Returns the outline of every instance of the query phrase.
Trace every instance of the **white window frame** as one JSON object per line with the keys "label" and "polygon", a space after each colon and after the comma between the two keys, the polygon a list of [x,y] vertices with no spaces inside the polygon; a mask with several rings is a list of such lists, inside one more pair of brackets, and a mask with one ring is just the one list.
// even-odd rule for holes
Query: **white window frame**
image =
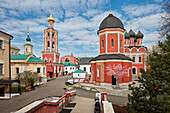
{"label": "white window frame", "polygon": [[4,75],[4,65],[5,61],[1,60],[0,59],[0,64],[2,64],[2,75]]}

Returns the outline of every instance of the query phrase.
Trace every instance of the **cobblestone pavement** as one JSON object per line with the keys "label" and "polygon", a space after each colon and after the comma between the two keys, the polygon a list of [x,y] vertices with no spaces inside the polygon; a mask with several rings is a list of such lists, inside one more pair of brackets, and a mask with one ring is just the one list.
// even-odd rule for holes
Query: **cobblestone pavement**
{"label": "cobblestone pavement", "polygon": [[[66,80],[68,76],[62,76],[64,77],[59,77],[56,79],[38,87],[36,87],[36,90],[28,92],[26,92],[19,96],[17,96],[9,100],[0,100],[0,113],[9,113],[13,111],[15,111],[24,106],[30,103],[35,100],[42,98],[44,98],[48,96],[60,96],[64,94],[64,92],[63,88],[68,86],[65,85],[65,78]],[[108,97],[107,95],[108,101],[118,104],[126,105],[128,100],[126,97],[124,97],[108,95]],[[94,99],[96,91],[89,91],[82,89],[76,89],[77,96],[82,97]]]}

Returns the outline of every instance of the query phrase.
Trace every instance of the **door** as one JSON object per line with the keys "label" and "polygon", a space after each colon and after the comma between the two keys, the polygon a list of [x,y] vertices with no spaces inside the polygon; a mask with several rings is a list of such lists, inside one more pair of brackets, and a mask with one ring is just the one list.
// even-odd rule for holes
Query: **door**
{"label": "door", "polygon": [[4,96],[4,88],[0,88],[0,96]]}
{"label": "door", "polygon": [[112,85],[116,85],[116,76],[115,78],[113,74],[112,76]]}

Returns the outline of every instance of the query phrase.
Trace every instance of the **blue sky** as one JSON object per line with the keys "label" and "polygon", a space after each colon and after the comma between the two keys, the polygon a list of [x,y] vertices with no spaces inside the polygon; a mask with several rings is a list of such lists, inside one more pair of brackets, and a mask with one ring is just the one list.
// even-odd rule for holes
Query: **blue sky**
{"label": "blue sky", "polygon": [[27,35],[27,26],[31,27],[30,28],[30,37],[32,40],[31,42],[34,46],[34,54],[39,57],[43,48],[43,30],[47,28],[48,26],[47,18],[50,16],[50,8],[54,9],[53,10],[53,16],[56,21],[54,27],[59,33],[59,46],[60,56],[68,55],[72,54],[77,57],[82,56],[97,56],[99,53],[99,40],[97,35],[97,31],[101,22],[109,13],[111,3],[112,14],[117,17],[120,18],[124,25],[124,28],[126,25],[129,32],[130,26],[130,21],[132,21],[132,26],[133,30],[137,33],[139,24],[141,27],[141,31],[144,35],[143,44],[149,48],[159,40],[157,30],[160,25],[160,18],[165,13],[161,10],[162,4],[161,0],[14,0],[0,0],[0,28],[6,32],[13,35],[12,45],[20,48],[21,50],[20,52],[22,55],[25,42]]}

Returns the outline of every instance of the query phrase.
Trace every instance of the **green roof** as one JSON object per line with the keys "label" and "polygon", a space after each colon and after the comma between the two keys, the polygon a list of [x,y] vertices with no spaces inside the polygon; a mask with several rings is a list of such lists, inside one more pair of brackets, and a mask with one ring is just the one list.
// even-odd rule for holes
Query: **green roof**
{"label": "green roof", "polygon": [[20,54],[22,55],[11,55],[11,60],[23,60],[28,59],[26,58],[30,55],[24,55]]}
{"label": "green roof", "polygon": [[24,44],[27,45],[33,45],[31,44]]}
{"label": "green roof", "polygon": [[77,65],[71,62],[63,62],[65,63],[61,62],[60,64],[64,64],[64,66],[75,66]]}
{"label": "green roof", "polygon": [[28,33],[26,40],[27,41],[31,41],[30,36],[29,38],[29,34]]}
{"label": "green roof", "polygon": [[79,70],[72,72],[75,73],[85,73],[85,71],[83,71],[79,69]]}
{"label": "green roof", "polygon": [[40,58],[34,57],[30,57],[28,61],[26,62],[43,62]]}

